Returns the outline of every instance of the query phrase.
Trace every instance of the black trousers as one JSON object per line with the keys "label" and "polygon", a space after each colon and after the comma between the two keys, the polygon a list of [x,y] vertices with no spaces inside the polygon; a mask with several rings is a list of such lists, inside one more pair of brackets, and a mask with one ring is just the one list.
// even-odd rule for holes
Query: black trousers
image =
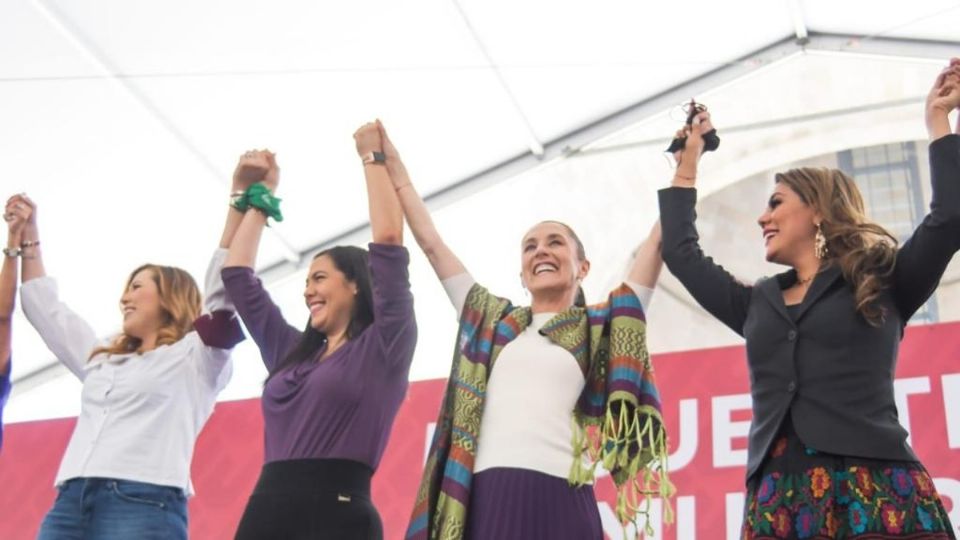
{"label": "black trousers", "polygon": [[274,462],[265,464],[238,526],[235,540],[383,540],[382,522],[370,499],[370,484],[373,471],[366,465],[352,460],[336,459],[299,459]]}

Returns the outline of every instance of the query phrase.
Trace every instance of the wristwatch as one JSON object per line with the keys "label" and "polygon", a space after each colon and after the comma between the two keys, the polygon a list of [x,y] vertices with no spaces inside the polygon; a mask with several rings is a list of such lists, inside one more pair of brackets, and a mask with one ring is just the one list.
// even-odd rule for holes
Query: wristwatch
{"label": "wristwatch", "polygon": [[1,250],[5,256],[13,258],[18,257],[22,254],[23,250],[18,247],[5,247]]}
{"label": "wristwatch", "polygon": [[385,164],[385,155],[383,152],[373,151],[366,154],[362,156],[362,161],[364,165],[371,164]]}

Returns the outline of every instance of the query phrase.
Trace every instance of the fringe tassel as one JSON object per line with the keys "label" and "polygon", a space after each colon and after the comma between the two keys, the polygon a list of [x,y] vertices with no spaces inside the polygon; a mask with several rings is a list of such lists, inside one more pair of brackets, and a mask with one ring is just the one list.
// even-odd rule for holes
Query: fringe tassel
{"label": "fringe tassel", "polygon": [[[654,533],[650,520],[652,497],[657,495],[663,503],[663,522],[669,524],[674,522],[674,513],[670,500],[675,490],[668,476],[668,455],[666,435],[658,413],[652,409],[646,410],[621,402],[619,413],[615,414],[609,404],[601,425],[590,419],[574,420],[573,440],[574,460],[570,471],[569,482],[574,485],[582,485],[593,481],[597,467],[601,462],[605,470],[610,471],[618,490],[615,513],[623,528],[624,540],[627,540],[626,526],[633,523],[639,539],[641,529],[648,537]],[[590,466],[584,466],[583,461],[585,455],[589,458]],[[643,515],[643,528],[638,523],[638,518]],[[637,451],[631,453],[630,449],[634,444]]]}

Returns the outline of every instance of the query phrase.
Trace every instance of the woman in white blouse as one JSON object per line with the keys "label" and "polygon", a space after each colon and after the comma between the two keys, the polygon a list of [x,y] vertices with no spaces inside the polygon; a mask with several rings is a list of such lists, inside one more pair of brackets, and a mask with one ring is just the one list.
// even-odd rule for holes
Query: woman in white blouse
{"label": "woman in white blouse", "polygon": [[217,395],[231,377],[230,349],[244,338],[220,280],[220,269],[227,250],[216,251],[207,271],[205,313],[201,316],[201,295],[191,275],[178,268],[149,264],[137,268],[129,277],[119,302],[124,319],[122,333],[103,341],[92,327],[60,301],[55,281],[46,275],[41,257],[34,202],[22,195],[16,201],[32,210],[23,231],[23,253],[21,297],[24,313],[57,359],[83,382],[81,412],[55,479],[58,494],[39,531],[39,540],[62,539],[106,540],[121,539],[187,539],[187,496],[191,494],[190,466],[196,438],[212,412]]}

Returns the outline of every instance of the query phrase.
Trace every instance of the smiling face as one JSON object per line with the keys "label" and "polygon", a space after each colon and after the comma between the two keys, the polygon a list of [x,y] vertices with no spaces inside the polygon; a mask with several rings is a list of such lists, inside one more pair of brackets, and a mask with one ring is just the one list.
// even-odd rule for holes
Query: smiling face
{"label": "smiling face", "polygon": [[357,285],[346,278],[343,272],[338,269],[330,255],[322,255],[315,258],[311,264],[304,292],[305,301],[310,313],[310,326],[320,332],[330,335],[346,329],[350,322],[354,307],[357,291]]}
{"label": "smiling face", "polygon": [[816,227],[819,217],[816,211],[809,205],[805,203],[795,191],[782,182],[777,182],[774,191],[770,196],[766,210],[758,219],[758,224],[762,230],[766,259],[767,261],[792,266],[802,253],[813,253],[815,241]]}
{"label": "smiling face", "polygon": [[554,222],[543,222],[533,227],[523,238],[521,246],[521,278],[524,285],[534,297],[541,295],[554,295],[568,293],[575,297],[580,282],[586,275],[589,269],[589,262],[586,261],[578,242],[565,225]]}
{"label": "smiling face", "polygon": [[154,271],[150,269],[143,269],[136,273],[129,282],[120,302],[123,319],[123,332],[127,335],[141,340],[152,333],[158,332],[167,317],[161,303],[161,296]]}

